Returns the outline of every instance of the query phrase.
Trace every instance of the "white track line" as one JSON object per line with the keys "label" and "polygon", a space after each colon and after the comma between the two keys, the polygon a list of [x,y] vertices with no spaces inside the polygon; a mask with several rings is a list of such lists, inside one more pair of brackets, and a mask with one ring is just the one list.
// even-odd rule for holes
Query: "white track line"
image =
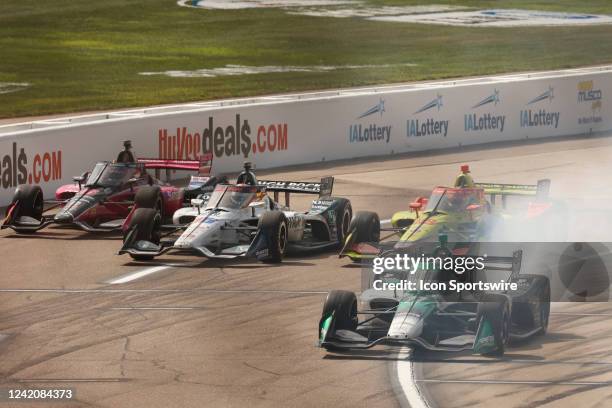
{"label": "white track line", "polygon": [[133,311],[171,311],[194,310],[204,310],[204,307],[156,307],[150,306],[152,307],[113,307],[108,309],[110,310]]}
{"label": "white track line", "polygon": [[577,316],[612,316],[612,313],[584,313],[564,312],[550,312],[551,315],[558,315]]}
{"label": "white track line", "polygon": [[421,381],[416,378],[415,371],[415,364],[411,359],[411,350],[407,347],[402,347],[398,353],[396,365],[397,374],[397,378],[405,398],[408,403],[410,408],[430,408],[431,406],[423,394],[417,383]]}
{"label": "white track line", "polygon": [[612,385],[612,382],[590,382],[568,381],[533,381],[489,380],[460,380],[428,379],[417,379],[416,382],[423,383],[454,383],[477,384],[509,385],[551,385],[574,386],[608,386]]}
{"label": "white track line", "polygon": [[160,272],[171,268],[168,266],[163,266],[157,266],[148,268],[127,274],[121,276],[117,278],[106,281],[105,283],[112,284],[121,284],[130,282],[144,277],[152,274]]}
{"label": "white track line", "polygon": [[210,289],[206,288],[184,289],[59,289],[0,289],[0,293],[48,293],[71,294],[77,294],[92,293],[96,294],[117,293],[229,293],[252,294],[267,294],[300,295],[324,295],[328,294],[330,290],[310,290],[312,291],[286,290],[280,289],[276,290],[272,289],[268,290],[260,289]]}
{"label": "white track line", "polygon": [[59,383],[86,382],[123,382],[127,380],[120,378],[100,378],[98,379],[21,379],[13,380],[19,383]]}

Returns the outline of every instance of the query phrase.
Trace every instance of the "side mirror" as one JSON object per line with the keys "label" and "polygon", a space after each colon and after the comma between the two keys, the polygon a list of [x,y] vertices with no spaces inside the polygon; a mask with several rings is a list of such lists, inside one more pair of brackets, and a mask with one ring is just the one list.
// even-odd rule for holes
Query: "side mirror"
{"label": "side mirror", "polygon": [[412,211],[416,212],[416,216],[418,217],[419,215],[419,211],[422,207],[422,203],[418,201],[417,201],[410,203],[410,205],[409,206]]}
{"label": "side mirror", "polygon": [[255,201],[248,204],[249,208],[251,208],[252,216],[255,217],[255,209],[258,208],[263,208],[265,207],[265,203],[262,201]]}
{"label": "side mirror", "polygon": [[131,191],[133,190],[133,185],[140,180],[137,178],[130,178],[127,182]]}
{"label": "side mirror", "polygon": [[191,202],[191,206],[200,208],[204,203],[204,200],[200,198],[193,198],[195,199],[191,199],[190,204]]}
{"label": "side mirror", "polygon": [[85,172],[80,176],[75,176],[72,178],[74,182],[78,183],[79,188],[82,188],[82,183],[88,178],[89,174],[89,172]]}

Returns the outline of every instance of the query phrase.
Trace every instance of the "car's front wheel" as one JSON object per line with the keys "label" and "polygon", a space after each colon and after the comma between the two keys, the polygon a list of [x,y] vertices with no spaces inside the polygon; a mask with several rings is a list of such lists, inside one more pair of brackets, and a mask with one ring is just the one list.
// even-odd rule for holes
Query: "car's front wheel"
{"label": "car's front wheel", "polygon": [[[328,294],[323,307],[321,318],[319,325],[319,337],[321,341],[324,340],[325,335],[324,331],[329,329],[329,327],[325,327],[326,321],[331,318],[334,331],[341,330],[346,330],[355,331],[358,325],[357,300],[355,293],[343,290],[332,290]],[[323,347],[330,351],[336,350],[332,345],[323,344]]]}
{"label": "car's front wheel", "polygon": [[[156,245],[159,245],[161,238],[161,217],[159,213],[156,209],[148,208],[137,208],[132,217],[128,228],[124,234],[123,240],[125,245],[127,240],[132,240],[133,242],[144,241],[150,242]],[[131,257],[136,260],[150,260],[155,257],[151,255],[133,254],[129,253]],[[135,236],[130,235],[135,233]]]}
{"label": "car's front wheel", "polygon": [[281,262],[286,250],[288,241],[288,224],[285,215],[280,211],[270,211],[263,214],[259,221],[258,230],[266,237],[268,245],[267,246],[268,254],[262,259],[264,262],[275,263],[279,263]]}
{"label": "car's front wheel", "polygon": [[[480,335],[476,340],[477,342],[482,341],[485,345],[477,344],[478,347],[483,347],[482,355],[492,357],[499,357],[503,356],[510,337],[511,317],[509,303],[507,297],[500,295],[490,294],[481,300],[478,306],[477,315],[477,320],[480,324]],[[490,345],[485,343],[491,343]]]}
{"label": "car's front wheel", "polygon": [[[26,217],[32,219],[32,223],[35,221],[41,222],[44,209],[44,204],[43,193],[41,187],[37,185],[19,185],[16,190],[11,203],[15,205],[12,216],[12,220],[19,222],[19,217]],[[16,233],[26,233],[33,232],[36,230],[25,230],[16,229]]]}

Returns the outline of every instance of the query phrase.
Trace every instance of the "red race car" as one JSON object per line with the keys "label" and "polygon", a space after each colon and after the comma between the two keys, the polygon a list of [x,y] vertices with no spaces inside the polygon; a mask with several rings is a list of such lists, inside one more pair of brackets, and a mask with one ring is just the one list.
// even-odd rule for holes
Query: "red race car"
{"label": "red race car", "polygon": [[[22,185],[17,188],[11,204],[7,209],[1,229],[10,228],[19,233],[33,233],[51,224],[78,228],[91,232],[103,232],[121,230],[127,225],[134,210],[140,206],[157,208],[164,217],[171,217],[176,210],[181,208],[197,195],[212,190],[217,183],[227,183],[227,177],[210,176],[212,165],[212,154],[205,154],[198,160],[141,159],[134,161],[98,162],[91,171],[73,179],[75,183],[62,186],[56,190],[55,200],[44,201],[41,186],[33,185]],[[178,187],[170,185],[159,180],[160,169],[198,171],[197,176],[192,176],[188,187]],[[60,207],[59,211],[53,215],[47,215],[43,213]],[[148,173],[147,169],[155,169],[156,177]],[[142,189],[145,185],[154,187]]]}

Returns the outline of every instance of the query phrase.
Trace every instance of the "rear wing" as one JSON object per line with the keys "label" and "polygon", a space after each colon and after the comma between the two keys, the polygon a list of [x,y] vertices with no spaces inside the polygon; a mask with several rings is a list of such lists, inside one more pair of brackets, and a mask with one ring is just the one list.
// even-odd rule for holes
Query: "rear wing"
{"label": "rear wing", "polygon": [[550,179],[543,179],[538,181],[536,185],[503,184],[497,183],[475,183],[475,188],[482,188],[485,194],[490,195],[492,204],[495,204],[496,198],[497,196],[501,196],[503,205],[505,207],[507,196],[531,196],[536,197],[537,200],[543,200],[548,198],[551,183]]}
{"label": "rear wing", "polygon": [[200,156],[198,160],[161,159],[141,158],[136,161],[144,165],[146,169],[155,169],[156,178],[159,178],[160,169],[166,170],[166,177],[169,178],[169,171],[172,170],[197,171],[199,176],[208,176],[211,174],[213,159],[213,153],[207,153]]}
{"label": "rear wing", "polygon": [[511,280],[516,280],[518,277],[521,269],[523,252],[522,250],[517,250],[513,252],[512,257],[498,256],[488,256],[484,258],[485,270],[494,270],[507,271],[511,272]]}
{"label": "rear wing", "polygon": [[290,193],[307,194],[316,194],[320,197],[331,196],[333,188],[334,178],[335,177],[329,176],[327,177],[323,177],[319,183],[313,182],[276,181],[268,180],[262,180],[258,181],[258,186],[263,187],[268,191],[272,191],[274,194],[274,200],[278,202],[280,192],[285,192],[285,205],[289,208]]}

